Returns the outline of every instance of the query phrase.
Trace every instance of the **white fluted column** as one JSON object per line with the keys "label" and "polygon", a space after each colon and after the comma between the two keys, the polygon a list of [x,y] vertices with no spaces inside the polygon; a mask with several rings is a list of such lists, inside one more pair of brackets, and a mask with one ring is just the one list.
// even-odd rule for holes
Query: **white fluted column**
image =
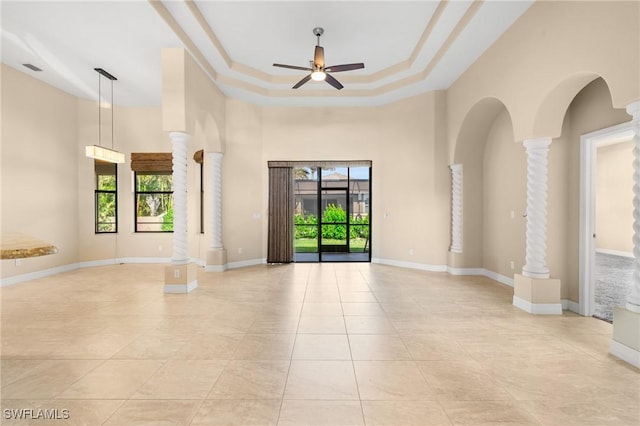
{"label": "white fluted column", "polygon": [[453,164],[449,166],[451,171],[452,189],[451,198],[452,196],[451,217],[451,243],[450,250],[451,252],[460,253],[462,252],[462,176],[462,164]]}
{"label": "white fluted column", "polygon": [[526,149],[527,157],[527,198],[526,251],[526,262],[522,271],[523,276],[531,278],[549,278],[549,271],[546,265],[547,237],[547,207],[548,177],[548,154],[551,138],[527,139],[523,143]]}
{"label": "white fluted column", "polygon": [[223,154],[218,152],[208,152],[206,162],[208,165],[210,173],[210,199],[211,213],[209,217],[210,238],[209,245],[210,250],[223,249],[222,228],[222,164]]}
{"label": "white fluted column", "polygon": [[173,209],[174,213],[173,226],[173,249],[172,264],[185,264],[189,262],[188,250],[187,219],[187,143],[190,137],[190,134],[179,132],[171,132],[169,135],[172,141],[173,169]]}
{"label": "white fluted column", "polygon": [[634,169],[633,180],[633,191],[634,195],[633,200],[633,214],[634,218],[633,229],[633,243],[634,267],[631,291],[627,298],[626,308],[631,311],[640,313],[640,100],[631,104],[627,107],[627,111],[632,117],[632,124],[635,133],[633,139],[634,146],[633,150],[634,158],[633,165]]}

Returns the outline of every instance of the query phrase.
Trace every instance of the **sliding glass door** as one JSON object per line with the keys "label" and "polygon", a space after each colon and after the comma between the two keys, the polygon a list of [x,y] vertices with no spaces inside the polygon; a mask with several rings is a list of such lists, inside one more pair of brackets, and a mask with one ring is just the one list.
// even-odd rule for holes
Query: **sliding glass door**
{"label": "sliding glass door", "polygon": [[349,261],[370,261],[371,246],[370,235],[370,185],[371,167],[316,167],[311,165],[294,169],[295,222],[295,262]]}

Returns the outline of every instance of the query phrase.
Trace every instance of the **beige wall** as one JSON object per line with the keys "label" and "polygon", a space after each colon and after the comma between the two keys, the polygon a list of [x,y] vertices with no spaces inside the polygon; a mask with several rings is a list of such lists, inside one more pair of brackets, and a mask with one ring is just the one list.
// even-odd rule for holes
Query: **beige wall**
{"label": "beige wall", "polygon": [[597,236],[596,243],[598,249],[603,249],[631,253],[633,249],[633,162],[633,141],[628,141],[609,145],[597,147],[596,204],[596,232]]}
{"label": "beige wall", "polygon": [[449,242],[448,218],[449,204],[446,158],[441,140],[435,140],[441,135],[443,123],[435,121],[435,117],[444,109],[444,97],[439,93],[430,93],[382,107],[370,108],[264,108],[262,115],[262,141],[261,186],[257,193],[264,195],[263,212],[266,212],[267,160],[372,160],[372,257],[386,259],[444,266]]}
{"label": "beige wall", "polygon": [[[504,107],[492,124],[487,139],[483,159],[483,217],[482,228],[484,236],[482,250],[482,267],[508,277],[520,272],[524,264],[526,220],[523,216],[526,206],[526,159],[525,150],[522,144],[513,142],[513,133],[510,117]],[[513,260],[514,268],[510,268]]]}
{"label": "beige wall", "polygon": [[[162,117],[160,108],[115,108],[114,113],[114,148],[125,153],[126,163],[118,165],[118,203],[119,231],[117,235],[109,234],[94,234],[94,192],[95,188],[94,161],[84,156],[83,147],[91,141],[95,140],[98,130],[98,117],[96,101],[79,100],[77,109],[78,125],[78,144],[76,154],[78,165],[78,192],[79,218],[78,222],[80,251],[77,261],[107,260],[117,258],[155,257],[164,258],[172,256],[172,234],[142,233],[134,233],[134,209],[133,176],[130,166],[131,152],[171,152],[172,148],[168,134],[162,131]],[[190,159],[189,182],[193,181],[196,164]],[[189,231],[197,232],[197,223],[189,223]],[[192,148],[187,155],[194,153]]]}
{"label": "beige wall", "polygon": [[[524,261],[524,224],[522,216],[526,186],[523,139],[532,136],[556,136],[550,150],[548,262],[552,275],[563,281],[563,297],[578,301],[579,135],[630,119],[621,107],[640,98],[638,87],[638,18],[640,6],[637,2],[536,2],[447,92],[433,92],[385,106],[366,108],[269,108],[225,98],[188,54],[170,49],[163,57],[163,108],[115,108],[116,148],[129,152],[171,151],[171,142],[166,131],[187,131],[192,134],[188,149],[189,157],[198,149],[223,152],[223,236],[230,263],[266,258],[267,200],[267,160],[336,160],[365,159],[373,161],[373,257],[423,265],[443,265],[485,268],[510,277],[510,260],[518,271]],[[131,175],[128,164],[119,166],[120,192],[120,232],[117,236],[93,235],[93,173],[91,160],[84,158],[82,148],[97,132],[95,104],[89,101],[80,101],[16,71],[3,67],[2,232],[26,230],[61,246],[58,255],[29,260],[19,269],[3,260],[3,277],[79,262],[117,257],[171,257],[170,234],[134,234]],[[450,196],[449,162],[464,164],[464,252],[448,260]],[[189,244],[191,256],[204,258],[208,237],[198,234],[198,168],[189,158]],[[41,221],[29,215],[44,203],[52,214]],[[41,191],[41,200],[24,197],[24,193],[40,188],[43,181],[47,191]],[[605,76],[580,93],[576,94],[598,75]],[[32,163],[33,151],[46,153]],[[613,92],[614,110],[608,88]]]}
{"label": "beige wall", "polygon": [[19,267],[13,260],[2,260],[2,277],[14,276],[75,263],[78,255],[78,183],[76,98],[34,79],[3,64],[1,69],[2,89],[2,124],[1,169],[2,233],[22,233],[54,244],[59,250],[58,254],[34,258],[24,259]]}
{"label": "beige wall", "polygon": [[486,98],[497,98],[505,105],[511,116],[514,129],[514,139],[518,141],[535,137],[560,137],[565,110],[575,96],[586,84],[599,76],[603,76],[611,88],[615,107],[621,108],[640,98],[640,37],[640,2],[608,1],[600,2],[538,1],[472,65],[447,91],[447,115],[450,161],[455,162],[456,146],[463,122],[474,105]]}

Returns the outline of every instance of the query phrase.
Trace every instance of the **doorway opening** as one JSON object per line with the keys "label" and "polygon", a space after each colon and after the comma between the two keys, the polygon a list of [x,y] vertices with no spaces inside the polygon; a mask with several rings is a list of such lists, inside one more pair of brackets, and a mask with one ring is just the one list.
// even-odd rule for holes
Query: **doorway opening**
{"label": "doorway opening", "polygon": [[631,288],[631,283],[633,268],[632,240],[633,232],[633,187],[632,144],[633,130],[630,122],[597,131],[581,136],[580,151],[581,155],[580,248],[580,314],[587,316],[593,316],[611,322],[613,318],[613,307],[625,305],[626,297]]}
{"label": "doorway opening", "polygon": [[320,167],[311,164],[294,168],[294,221],[295,225],[294,262],[371,262],[371,167],[358,166],[354,167]]}

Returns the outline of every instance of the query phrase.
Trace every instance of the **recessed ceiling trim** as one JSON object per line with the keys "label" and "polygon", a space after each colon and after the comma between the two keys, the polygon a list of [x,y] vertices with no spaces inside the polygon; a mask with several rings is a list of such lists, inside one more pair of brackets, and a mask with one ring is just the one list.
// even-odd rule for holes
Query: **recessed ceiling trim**
{"label": "recessed ceiling trim", "polygon": [[174,18],[169,11],[160,0],[148,0],[152,7],[156,10],[187,48],[191,53],[199,64],[214,82],[218,76],[216,71],[210,64],[199,49]]}
{"label": "recessed ceiling trim", "polygon": [[[283,75],[273,75],[234,61],[226,51],[201,11],[193,0],[182,0],[204,33],[225,63],[228,70],[265,83],[278,84],[291,84],[291,78]],[[395,64],[371,74],[363,75],[353,75],[344,80],[352,84],[371,84],[402,72],[410,71],[420,53],[434,29],[438,24],[444,12],[449,4],[449,0],[441,0],[429,20],[421,37],[407,60]],[[173,18],[173,22],[179,26],[184,36],[189,37],[178,21]],[[159,0],[148,0],[154,3]],[[177,34],[181,39],[183,35]],[[165,8],[166,12],[171,13]],[[189,38],[194,46],[193,41]]]}
{"label": "recessed ceiling trim", "polygon": [[185,4],[209,39],[224,61],[229,69],[232,69],[234,65],[233,61],[222,45],[205,18],[202,13],[193,0],[184,0]]}
{"label": "recessed ceiling trim", "polygon": [[462,18],[457,24],[445,41],[424,70],[422,72],[424,80],[430,74],[453,44],[460,34],[473,18],[484,3],[484,0],[477,1],[474,1],[470,7],[467,10]]}

